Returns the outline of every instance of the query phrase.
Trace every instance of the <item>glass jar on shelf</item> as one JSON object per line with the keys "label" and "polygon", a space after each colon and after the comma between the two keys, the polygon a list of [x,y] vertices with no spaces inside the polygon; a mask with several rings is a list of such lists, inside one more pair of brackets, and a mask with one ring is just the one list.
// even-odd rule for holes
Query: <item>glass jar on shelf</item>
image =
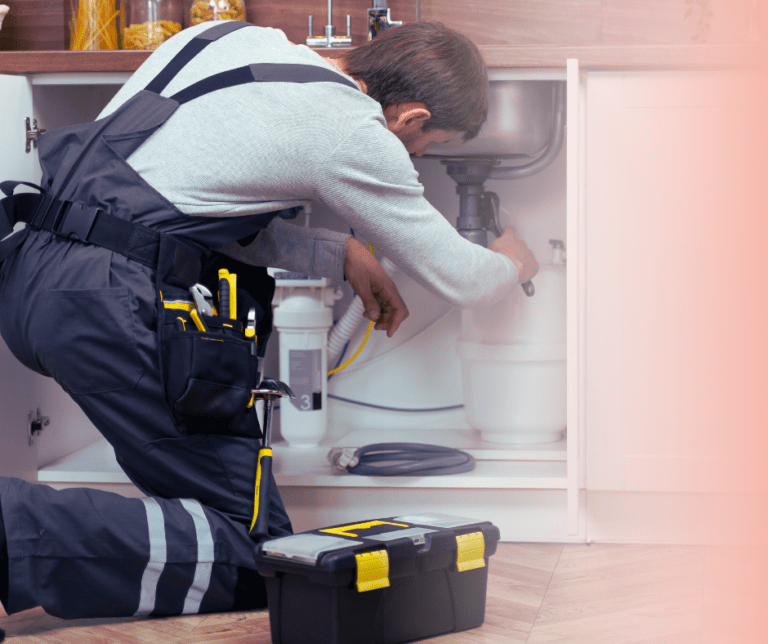
{"label": "glass jar on shelf", "polygon": [[119,49],[119,29],[122,17],[122,2],[118,0],[77,0],[71,3],[68,13],[69,33],[69,49],[73,51],[114,50]]}
{"label": "glass jar on shelf", "polygon": [[187,19],[187,26],[193,26],[206,21],[219,20],[233,20],[246,21],[246,15],[245,4],[244,0],[187,0],[188,4]]}
{"label": "glass jar on shelf", "polygon": [[182,0],[126,0],[126,11],[125,26],[123,32],[123,48],[133,50],[154,50],[161,44],[182,29],[184,9]]}

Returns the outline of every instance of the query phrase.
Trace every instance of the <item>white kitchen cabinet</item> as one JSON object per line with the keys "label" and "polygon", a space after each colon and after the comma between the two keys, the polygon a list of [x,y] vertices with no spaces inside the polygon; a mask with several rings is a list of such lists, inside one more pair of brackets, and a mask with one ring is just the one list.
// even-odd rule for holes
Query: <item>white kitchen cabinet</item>
{"label": "white kitchen cabinet", "polygon": [[731,72],[626,72],[590,72],[586,78],[584,198],[585,316],[584,413],[586,432],[586,486],[591,522],[600,523],[618,507],[635,507],[668,523],[678,510],[701,506],[696,525],[705,513],[717,516],[707,504],[749,487],[756,429],[749,414],[766,372],[756,356],[765,357],[765,328],[757,329],[754,316],[766,317],[765,269],[754,253],[763,243],[765,211],[758,207],[756,186],[764,187],[764,165],[759,164],[761,128],[757,115],[765,110],[760,75]]}
{"label": "white kitchen cabinet", "polygon": [[[466,445],[458,438],[458,446],[469,448],[479,461],[475,472],[457,477],[433,477],[429,480],[387,478],[386,484],[359,477],[341,477],[330,472],[323,453],[317,458],[277,451],[276,474],[296,527],[313,528],[318,520],[329,523],[345,520],[349,513],[359,518],[359,499],[365,499],[367,512],[373,512],[379,497],[383,512],[395,502],[398,508],[436,507],[448,512],[460,512],[458,501],[462,499],[465,514],[481,507],[504,530],[509,540],[565,540],[577,538],[579,490],[577,452],[571,450],[566,456],[566,441],[543,448],[507,450],[476,445],[478,439],[470,437]],[[52,422],[35,443],[36,453],[29,457],[39,466],[36,480],[59,487],[86,485],[133,495],[136,491],[114,461],[114,455],[80,411],[50,379],[41,378],[4,358],[0,364],[3,375],[17,372],[36,383],[37,391],[33,398]],[[121,74],[36,74],[29,79],[10,78],[14,94],[24,95],[28,112],[46,129],[93,119],[128,76]],[[494,71],[505,79],[565,80],[565,71],[531,71],[510,69]],[[8,177],[39,181],[36,153],[24,154],[23,145],[13,147],[14,155],[31,163],[21,177],[14,166],[2,173]],[[435,432],[426,442],[442,442],[450,432]],[[552,214],[562,223],[566,208],[563,202]],[[441,168],[440,174],[454,194],[454,187]],[[576,427],[569,430],[569,438],[577,436]],[[312,500],[322,496],[322,509]],[[10,454],[20,448],[8,446],[6,453]],[[576,243],[570,248],[576,257]],[[20,406],[26,412],[27,402]]]}
{"label": "white kitchen cabinet", "polygon": [[[4,343],[0,343],[0,363],[2,370],[3,403],[2,408],[3,431],[0,435],[0,473],[32,480],[36,479],[37,463],[37,446],[29,440],[27,425],[30,411],[36,418],[37,391],[41,379],[20,364],[12,355]],[[0,94],[3,98],[3,109],[0,115],[0,148],[3,152],[0,156],[0,174],[4,179],[16,176],[21,179],[30,180],[35,179],[35,169],[38,165],[36,155],[23,155],[25,144],[25,117],[32,117],[32,91],[30,81],[24,77],[0,77]],[[17,123],[18,127],[10,127],[9,123]],[[16,154],[8,153],[13,150],[19,150]]]}
{"label": "white kitchen cabinet", "polygon": [[[16,476],[33,481],[38,480],[38,468],[89,445],[100,438],[100,434],[77,406],[52,379],[41,376],[21,365],[12,355],[4,343],[0,340],[0,374],[3,388],[2,427],[0,434],[0,474]],[[0,75],[0,95],[4,96],[0,115],[0,143],[3,153],[0,157],[0,180],[20,180],[39,183],[41,174],[36,147],[32,143],[27,149],[25,120],[29,119],[31,125],[48,130],[65,125],[92,120],[125,81],[127,74],[46,74],[32,77]],[[28,429],[29,415],[36,419],[38,410],[48,422],[30,442]],[[28,190],[22,186],[17,192]]]}
{"label": "white kitchen cabinet", "polygon": [[[416,509],[425,505],[470,512],[474,506],[505,528],[507,539],[573,541],[586,538],[655,541],[669,536],[650,527],[639,537],[631,531],[638,518],[616,512],[616,507],[675,509],[733,482],[721,474],[749,448],[749,438],[741,411],[746,394],[734,372],[750,352],[739,321],[750,314],[743,289],[735,288],[755,262],[736,260],[736,269],[724,270],[723,248],[736,250],[744,258],[763,241],[753,239],[753,221],[739,203],[754,178],[744,171],[739,152],[751,133],[724,123],[746,123],[750,82],[739,75],[696,72],[580,72],[574,61],[568,67],[567,204],[568,288],[568,441],[548,455],[526,453],[508,465],[501,451],[488,457],[486,480],[424,481],[354,482],[313,472],[298,459],[284,467],[283,494],[298,528],[359,518],[362,504],[372,515],[392,507]],[[99,434],[54,383],[17,365],[4,347],[0,365],[5,390],[13,393],[3,405],[0,472],[34,479],[36,467],[59,461],[43,470],[40,478],[58,485],[91,485],[135,494],[108,450],[96,444]],[[79,73],[0,78],[3,96],[19,97],[20,104],[3,102],[2,149],[15,151],[0,158],[1,178],[40,179],[35,152],[24,153],[23,116],[30,115],[46,128],[93,119],[128,75]],[[52,421],[31,448],[26,437],[27,415],[38,408]],[[85,474],[72,479],[74,467]],[[20,119],[19,129],[7,124]]]}

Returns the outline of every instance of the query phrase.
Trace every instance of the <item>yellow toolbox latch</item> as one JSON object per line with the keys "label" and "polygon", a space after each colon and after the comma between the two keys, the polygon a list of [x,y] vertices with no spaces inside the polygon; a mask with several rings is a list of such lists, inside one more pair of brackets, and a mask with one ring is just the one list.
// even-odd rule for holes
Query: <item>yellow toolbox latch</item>
{"label": "yellow toolbox latch", "polygon": [[357,588],[358,592],[364,592],[389,587],[389,565],[388,554],[386,550],[373,551],[355,554],[357,569]]}
{"label": "yellow toolbox latch", "polygon": [[456,536],[457,546],[457,569],[461,572],[484,567],[485,563],[484,555],[485,551],[484,537],[482,531],[478,532],[461,535]]}

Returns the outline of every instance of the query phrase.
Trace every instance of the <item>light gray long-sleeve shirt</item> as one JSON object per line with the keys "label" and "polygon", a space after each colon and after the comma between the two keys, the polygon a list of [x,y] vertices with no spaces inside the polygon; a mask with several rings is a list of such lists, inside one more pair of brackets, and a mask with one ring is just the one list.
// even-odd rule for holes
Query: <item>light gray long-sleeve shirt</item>
{"label": "light gray long-sleeve shirt", "polygon": [[[337,83],[271,83],[246,84],[219,90],[186,103],[128,159],[129,164],[154,188],[184,213],[197,216],[230,217],[277,210],[316,201],[326,205],[385,256],[420,284],[461,308],[491,303],[507,293],[518,280],[518,270],[509,258],[466,241],[424,197],[418,175],[403,144],[387,127],[380,104],[362,92]],[[245,249],[234,242],[220,250],[250,264],[274,266],[316,275],[340,278],[343,273],[345,246],[349,235],[313,228],[300,227],[277,218]],[[338,71],[317,53],[302,45],[294,47],[280,30],[266,28],[246,28],[235,31],[209,45],[171,81],[162,94],[168,96],[209,75],[245,65],[264,62],[318,65]],[[145,86],[196,33],[214,25],[207,23],[185,30],[162,45],[124,85],[101,114],[105,116]]]}

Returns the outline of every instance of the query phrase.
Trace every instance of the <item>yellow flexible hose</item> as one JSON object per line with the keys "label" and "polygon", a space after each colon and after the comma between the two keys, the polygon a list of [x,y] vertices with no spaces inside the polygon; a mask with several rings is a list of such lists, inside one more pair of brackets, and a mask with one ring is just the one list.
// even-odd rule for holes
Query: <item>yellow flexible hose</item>
{"label": "yellow flexible hose", "polygon": [[[374,321],[370,321],[366,332],[361,344],[355,353],[346,361],[341,365],[327,372],[328,377],[340,371],[349,365],[353,361],[356,359],[366,344],[370,335],[370,333],[374,325]],[[368,246],[370,252],[373,254],[374,250],[370,243]]]}
{"label": "yellow flexible hose", "polygon": [[355,360],[360,353],[367,342],[371,331],[374,325],[374,322],[370,321],[365,335],[361,344],[353,356],[352,356],[345,362],[341,365],[327,372],[328,377],[329,376],[340,371],[350,364],[354,360]]}

